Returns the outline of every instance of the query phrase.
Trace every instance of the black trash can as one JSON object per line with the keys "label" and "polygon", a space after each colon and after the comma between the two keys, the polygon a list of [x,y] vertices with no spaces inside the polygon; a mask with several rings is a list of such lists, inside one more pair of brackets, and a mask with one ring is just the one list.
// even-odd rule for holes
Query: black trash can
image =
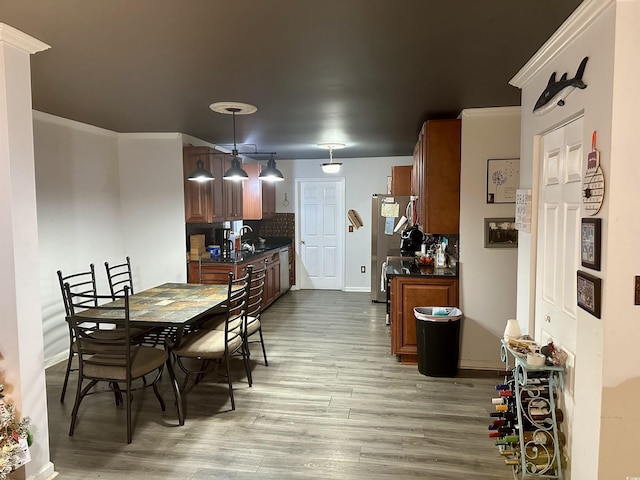
{"label": "black trash can", "polygon": [[416,320],[417,351],[418,359],[418,369],[420,373],[427,376],[442,377],[452,377],[456,375],[458,370],[460,335],[460,325],[463,314],[457,307],[414,307],[414,313]]}

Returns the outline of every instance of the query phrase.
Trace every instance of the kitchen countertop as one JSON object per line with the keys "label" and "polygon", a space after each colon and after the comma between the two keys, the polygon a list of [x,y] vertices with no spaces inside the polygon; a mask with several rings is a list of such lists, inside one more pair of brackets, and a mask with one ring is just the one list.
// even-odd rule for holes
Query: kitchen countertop
{"label": "kitchen countertop", "polygon": [[[203,255],[202,260],[203,263],[211,263],[234,264],[240,263],[251,260],[258,257],[272,253],[274,253],[284,247],[286,247],[291,244],[290,239],[274,240],[268,239],[264,246],[257,246],[255,253],[251,253],[250,251],[232,252],[229,258],[217,257],[212,258],[205,255]],[[191,262],[197,262],[197,260],[191,260]]]}
{"label": "kitchen countertop", "polygon": [[387,266],[386,273],[387,277],[399,276],[437,278],[448,277],[457,277],[458,275],[457,267],[447,267],[439,268],[432,265],[418,265],[415,260],[415,257],[407,257],[409,260],[391,259],[387,260]]}

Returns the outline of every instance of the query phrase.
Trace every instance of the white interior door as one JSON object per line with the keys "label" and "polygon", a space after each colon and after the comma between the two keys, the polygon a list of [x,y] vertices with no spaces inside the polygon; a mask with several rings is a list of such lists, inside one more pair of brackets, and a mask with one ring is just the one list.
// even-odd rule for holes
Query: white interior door
{"label": "white interior door", "polygon": [[581,185],[583,158],[583,122],[581,117],[570,123],[543,136],[541,144],[541,168],[538,211],[538,231],[535,310],[536,338],[544,342],[546,333],[571,353],[575,352],[577,302],[576,301],[576,272],[579,267]]}
{"label": "white interior door", "polygon": [[297,184],[298,195],[297,218],[299,241],[300,263],[297,276],[300,280],[300,289],[328,289],[341,290],[344,286],[344,181],[308,180],[299,180]]}

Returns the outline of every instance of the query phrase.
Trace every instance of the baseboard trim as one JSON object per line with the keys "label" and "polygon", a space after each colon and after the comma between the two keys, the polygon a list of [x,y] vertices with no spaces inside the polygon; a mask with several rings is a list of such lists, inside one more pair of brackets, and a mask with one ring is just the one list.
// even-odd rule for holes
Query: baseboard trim
{"label": "baseboard trim", "polygon": [[342,290],[345,292],[358,293],[370,293],[370,288],[368,287],[346,287]]}
{"label": "baseboard trim", "polygon": [[26,480],[52,480],[58,476],[58,472],[55,471],[54,464],[51,462],[46,463],[35,475],[28,476]]}

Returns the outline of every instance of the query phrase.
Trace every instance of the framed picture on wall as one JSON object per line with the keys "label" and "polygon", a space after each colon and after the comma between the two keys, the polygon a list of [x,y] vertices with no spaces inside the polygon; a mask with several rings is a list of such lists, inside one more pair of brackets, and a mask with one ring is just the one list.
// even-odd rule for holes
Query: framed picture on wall
{"label": "framed picture on wall", "polygon": [[487,160],[487,178],[486,193],[487,191],[486,203],[492,204],[497,203],[516,203],[516,191],[519,187],[520,167],[520,159],[512,159],[491,159]]}
{"label": "framed picture on wall", "polygon": [[508,217],[504,218],[484,218],[484,248],[517,248],[518,244],[518,232],[515,221],[515,217]]}
{"label": "framed picture on wall", "polygon": [[601,218],[583,218],[581,224],[581,265],[584,267],[599,271],[601,268]]}
{"label": "framed picture on wall", "polygon": [[577,271],[577,305],[597,318],[601,318],[601,279],[581,271]]}

